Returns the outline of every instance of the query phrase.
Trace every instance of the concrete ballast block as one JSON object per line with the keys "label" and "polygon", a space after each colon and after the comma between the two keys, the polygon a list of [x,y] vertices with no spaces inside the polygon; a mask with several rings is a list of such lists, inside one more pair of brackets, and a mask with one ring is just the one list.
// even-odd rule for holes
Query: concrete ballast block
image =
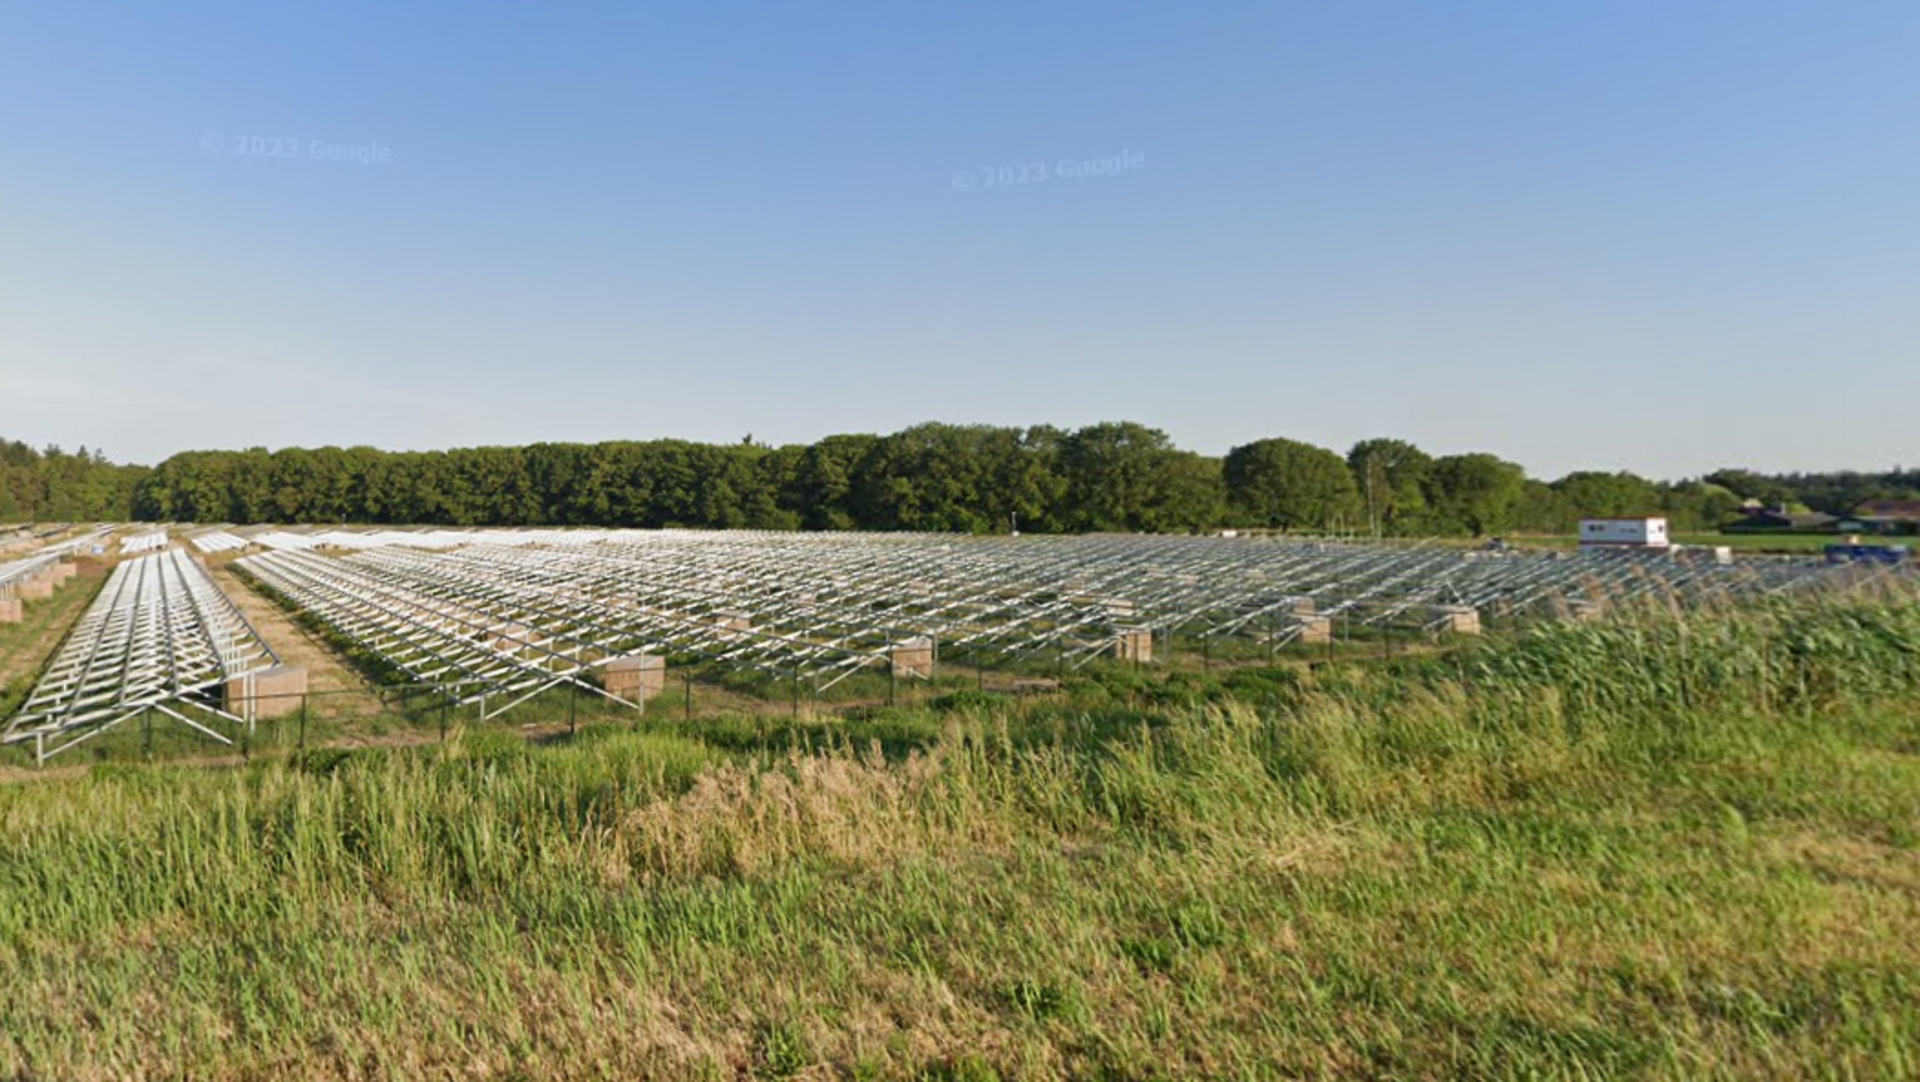
{"label": "concrete ballast block", "polygon": [[1431,614],[1440,631],[1456,634],[1469,635],[1479,635],[1482,630],[1478,611],[1471,606],[1461,605],[1441,605],[1433,607]]}
{"label": "concrete ballast block", "polygon": [[1323,644],[1332,641],[1333,633],[1332,617],[1308,614],[1301,617],[1297,640],[1302,643]]}
{"label": "concrete ballast block", "polygon": [[265,720],[287,716],[298,712],[304,703],[308,688],[308,674],[305,668],[281,665],[234,677],[227,682],[225,690],[226,711],[235,715]]}
{"label": "concrete ballast block", "polygon": [[934,646],[932,638],[920,637],[894,644],[889,653],[893,674],[898,675],[915,675],[923,677],[931,677],[933,673],[934,657]]}
{"label": "concrete ballast block", "polygon": [[635,701],[658,694],[664,690],[666,677],[664,657],[644,653],[618,657],[606,663],[602,668],[602,685],[607,692],[618,697]]}

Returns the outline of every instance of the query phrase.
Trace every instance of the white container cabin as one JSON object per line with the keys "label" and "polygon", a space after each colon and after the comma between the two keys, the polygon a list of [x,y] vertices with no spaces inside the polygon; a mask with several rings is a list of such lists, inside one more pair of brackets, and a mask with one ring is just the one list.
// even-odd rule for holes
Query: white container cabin
{"label": "white container cabin", "polygon": [[1582,549],[1628,548],[1633,549],[1665,549],[1671,546],[1667,519],[1663,517],[1628,517],[1624,518],[1596,518],[1582,519],[1579,524],[1579,544]]}

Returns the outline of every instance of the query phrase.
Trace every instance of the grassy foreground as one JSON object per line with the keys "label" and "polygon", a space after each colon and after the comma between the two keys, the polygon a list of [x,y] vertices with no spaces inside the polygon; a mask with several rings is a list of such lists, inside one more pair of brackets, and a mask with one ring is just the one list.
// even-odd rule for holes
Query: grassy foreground
{"label": "grassy foreground", "polygon": [[467,730],[441,747],[331,752],[237,769],[115,765],[0,791],[0,1075],[22,1078],[720,1078],[1651,1077],[1904,1078],[1920,1072],[1920,601],[1883,594],[1681,619],[1649,613],[1608,623],[1548,628],[1466,653],[1375,668],[1278,669],[1169,683],[1115,669],[1063,703],[1021,703],[973,694],[815,729],[751,720],[700,727],[590,728],[573,741],[532,748],[499,731]]}

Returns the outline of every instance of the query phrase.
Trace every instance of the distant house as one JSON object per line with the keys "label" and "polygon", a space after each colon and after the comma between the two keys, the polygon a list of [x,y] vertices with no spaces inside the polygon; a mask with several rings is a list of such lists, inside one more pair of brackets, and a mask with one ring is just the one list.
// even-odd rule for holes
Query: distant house
{"label": "distant house", "polygon": [[1853,509],[1854,515],[1882,517],[1920,523],[1920,500],[1885,499],[1864,501]]}
{"label": "distant house", "polygon": [[1789,512],[1780,508],[1754,508],[1746,510],[1743,518],[1724,527],[1725,532],[1794,532],[1813,533],[1834,532],[1841,529],[1838,517],[1820,512]]}
{"label": "distant house", "polygon": [[1905,500],[1886,499],[1863,501],[1841,520],[1838,527],[1842,532],[1891,534],[1920,532],[1920,500]]}

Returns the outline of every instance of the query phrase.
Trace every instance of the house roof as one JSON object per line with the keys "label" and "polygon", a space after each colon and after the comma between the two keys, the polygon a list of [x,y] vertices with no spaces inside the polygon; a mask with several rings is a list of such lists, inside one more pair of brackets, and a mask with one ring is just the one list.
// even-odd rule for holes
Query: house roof
{"label": "house roof", "polygon": [[1837,517],[1823,512],[1787,512],[1771,509],[1749,510],[1745,521],[1779,523],[1798,528],[1825,526],[1838,521]]}
{"label": "house roof", "polygon": [[1863,501],[1853,509],[1856,517],[1874,517],[1900,519],[1920,519],[1920,500],[1905,500],[1884,499]]}

